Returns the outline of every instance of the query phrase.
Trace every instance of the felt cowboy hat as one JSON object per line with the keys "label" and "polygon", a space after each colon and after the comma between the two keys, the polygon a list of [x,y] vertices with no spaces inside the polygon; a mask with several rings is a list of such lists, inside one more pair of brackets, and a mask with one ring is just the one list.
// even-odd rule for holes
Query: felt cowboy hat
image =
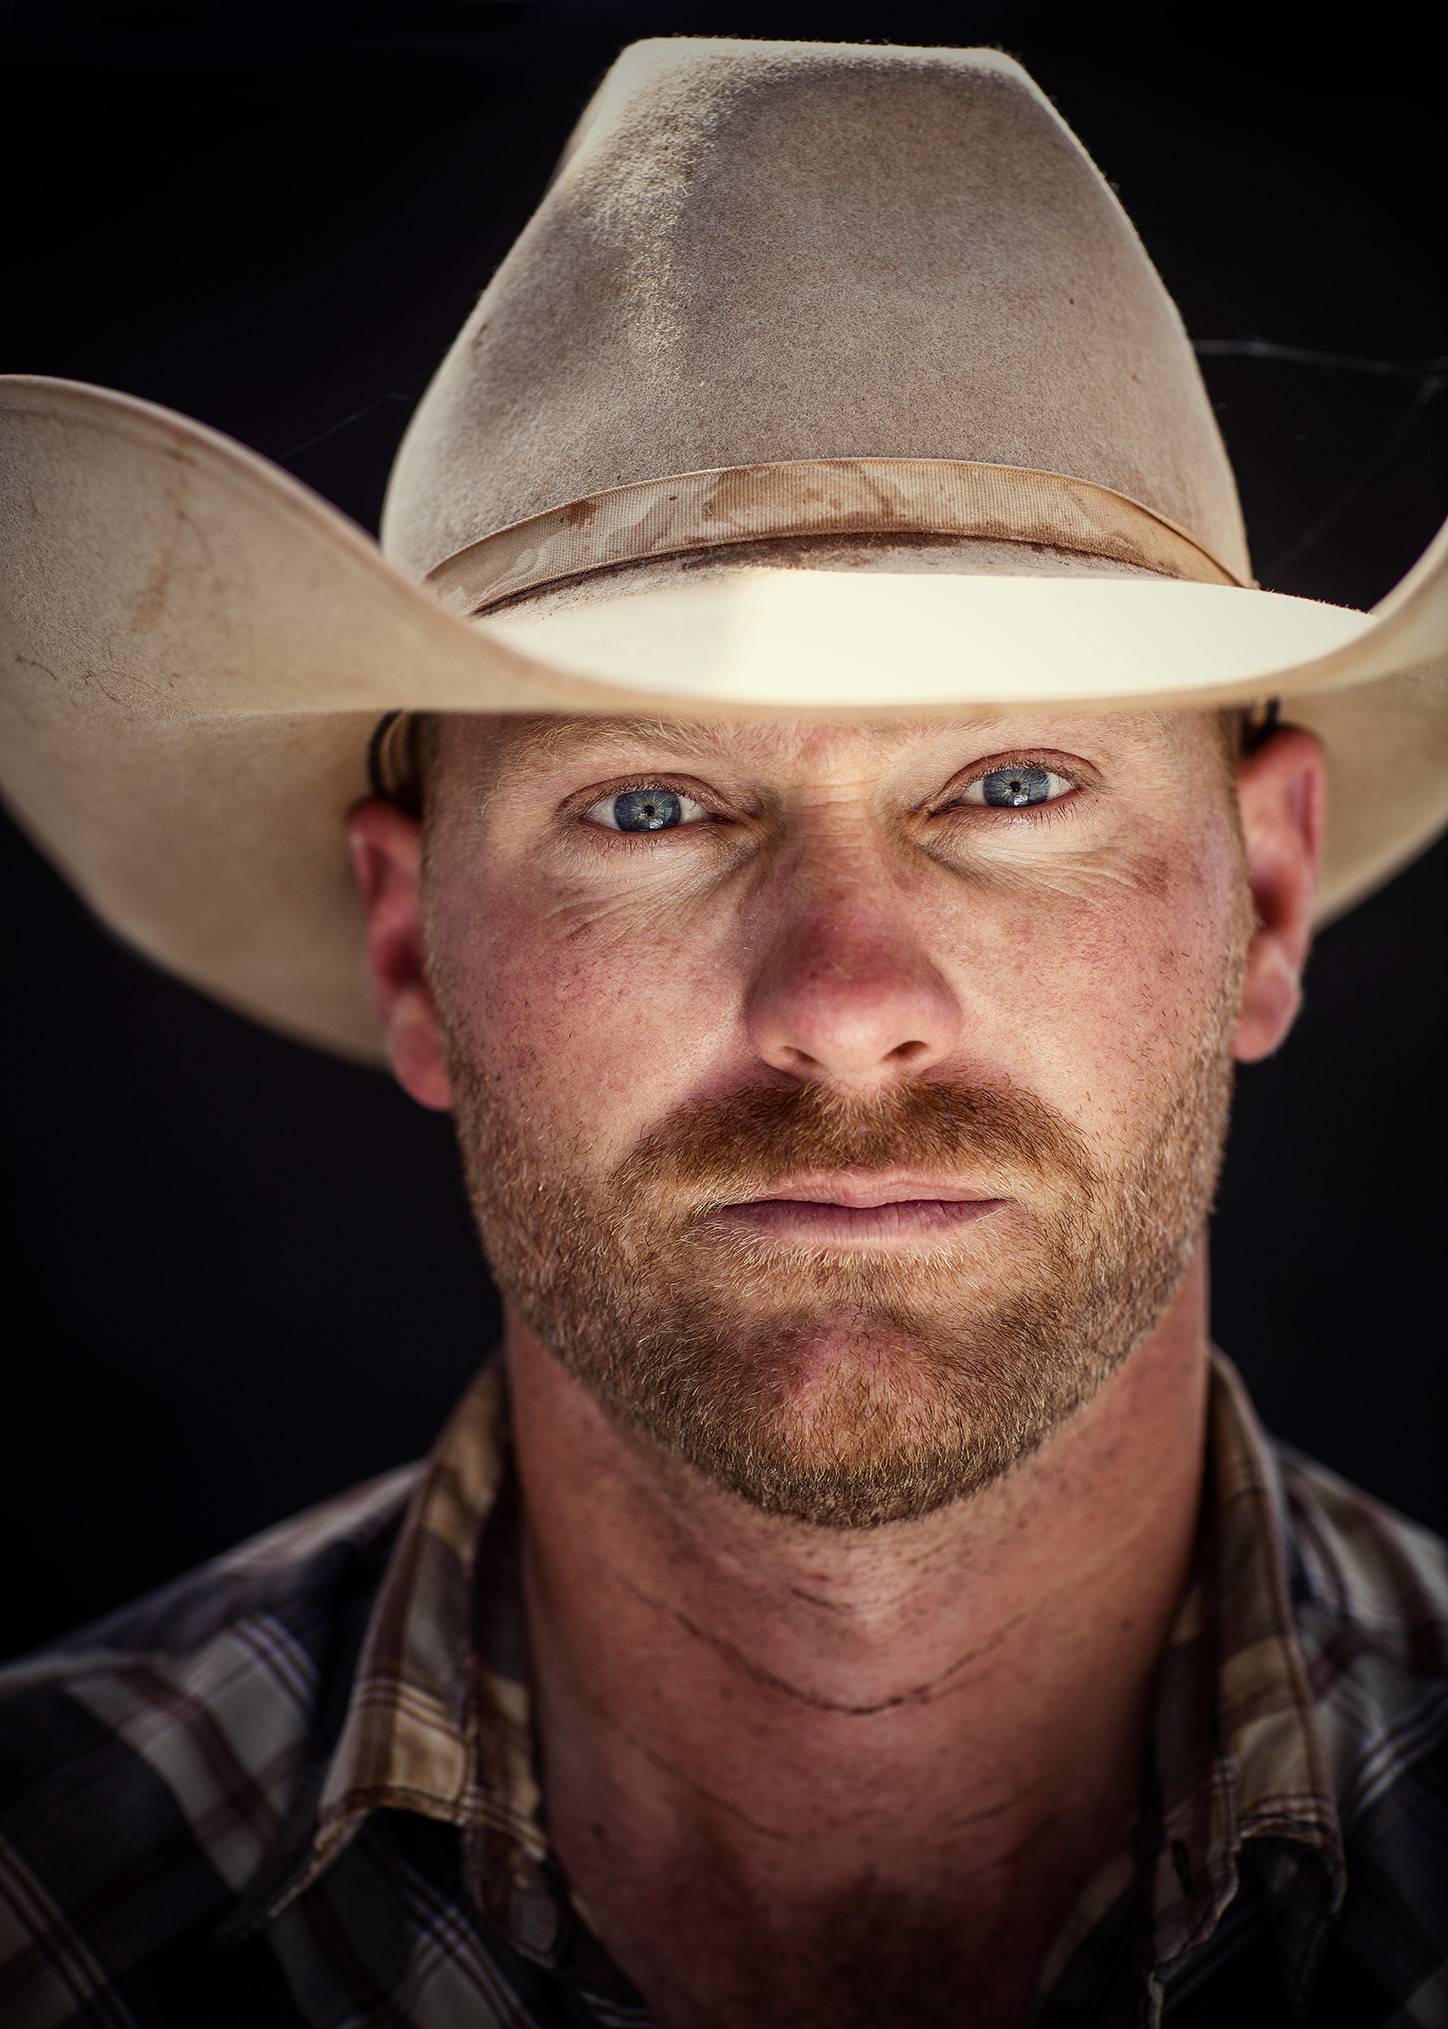
{"label": "felt cowboy hat", "polygon": [[17,816],[110,926],[185,979],[265,1021],[342,1053],[379,1056],[343,834],[382,714],[418,711],[984,715],[1048,703],[1076,710],[1206,707],[1274,698],[1327,742],[1333,794],[1322,912],[1339,912],[1407,861],[1448,819],[1448,535],[1371,616],[1254,588],[1231,471],[1179,317],[1110,190],[1046,99],[1014,62],[994,52],[674,39],[630,48],[588,106],[539,209],[447,357],[409,427],[390,482],[380,548],[279,469],[186,418],[105,390],[27,376],[0,382],[0,785]]}

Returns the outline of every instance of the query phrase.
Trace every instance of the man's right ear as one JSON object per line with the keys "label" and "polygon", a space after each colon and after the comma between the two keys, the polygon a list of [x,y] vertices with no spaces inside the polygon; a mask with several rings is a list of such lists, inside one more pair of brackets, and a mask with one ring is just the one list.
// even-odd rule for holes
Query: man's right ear
{"label": "man's right ear", "polygon": [[392,1067],[403,1088],[424,1107],[447,1111],[453,1104],[442,1031],[426,970],[421,897],[422,836],[420,822],[388,802],[376,798],[359,806],[351,816],[348,837],[367,924],[367,963],[372,1001],[385,1033]]}

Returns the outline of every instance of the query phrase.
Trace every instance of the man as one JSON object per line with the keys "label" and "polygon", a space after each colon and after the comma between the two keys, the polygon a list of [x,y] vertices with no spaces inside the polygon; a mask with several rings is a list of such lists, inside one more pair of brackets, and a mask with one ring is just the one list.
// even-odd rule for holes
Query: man
{"label": "man", "polygon": [[[7,794],[108,920],[197,984],[335,1049],[385,1051],[415,1099],[454,1112],[480,1232],[507,1304],[506,1336],[426,1465],[357,1490],[6,1674],[0,1816],[4,2009],[16,2023],[1427,2023],[1448,2020],[1448,1577],[1442,1547],[1313,1466],[1274,1455],[1206,1328],[1204,1246],[1235,1061],[1268,1054],[1291,1027],[1315,907],[1344,907],[1434,835],[1448,813],[1448,579],[1441,542],[1374,620],[1253,590],[1229,472],[1177,318],[1109,191],[1029,79],[995,53],[678,41],[628,51],[585,115],[551,191],[424,399],[394,473],[383,540],[402,577],[300,488],[181,418],[60,382],[9,386]],[[343,884],[347,826],[363,917]]]}

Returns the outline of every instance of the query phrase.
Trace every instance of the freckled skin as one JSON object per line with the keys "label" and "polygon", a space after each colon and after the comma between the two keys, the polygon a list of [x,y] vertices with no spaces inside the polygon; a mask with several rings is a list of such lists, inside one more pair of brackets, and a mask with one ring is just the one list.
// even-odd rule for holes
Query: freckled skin
{"label": "freckled skin", "polygon": [[[524,1133],[607,1170],[680,1103],[810,1079],[867,1095],[904,1076],[1016,1084],[1052,1104],[1106,1157],[1127,1147],[1146,1092],[1171,1091],[1185,1047],[1220,988],[1249,887],[1252,922],[1235,1044],[1242,1059],[1275,1049],[1295,1015],[1323,822],[1324,762],[1310,736],[1286,730],[1238,768],[1240,827],[1214,722],[1180,718],[1024,716],[973,727],[930,723],[644,726],[621,722],[456,720],[435,738],[423,942],[419,828],[386,805],[366,805],[353,824],[376,996],[400,1079],[426,1105],[451,1097],[433,987]],[[1047,1950],[1083,1880],[1121,1843],[1134,1808],[1152,1673],[1184,1580],[1199,1500],[1207,1345],[1204,1244],[1161,1323],[1097,1396],[1001,1482],[923,1519],[859,1531],[812,1528],[753,1511],[622,1426],[510,1315],[508,1351],[524,1502],[526,1587],[551,1824],[561,1856],[611,1948],[664,2025],[1024,2023]],[[695,797],[708,820],[640,839],[602,830],[586,815],[611,794],[649,784]],[[990,762],[1048,767],[1074,785],[1058,802],[1013,812],[960,801]]]}
{"label": "freckled skin", "polygon": [[[481,821],[449,804],[432,848],[434,864],[455,864],[451,823],[466,824],[481,883],[435,880],[430,892],[432,943],[457,1003],[478,1006],[479,1032],[505,1089],[547,1087],[533,1098],[567,1134],[586,1100],[590,1146],[599,1160],[622,1157],[646,1127],[683,1099],[731,1089],[760,1075],[752,1025],[775,1023],[774,1000],[803,1004],[805,1020],[871,1026],[908,977],[929,1051],[948,1041],[952,1067],[993,1080],[1011,1077],[1089,1126],[1170,1051],[1174,1025],[1211,993],[1232,919],[1236,851],[1208,734],[1179,756],[1152,722],[1104,721],[1088,756],[1103,779],[1086,823],[1027,809],[922,821],[911,803],[944,789],[983,742],[901,728],[866,737],[834,728],[755,728],[726,766],[670,752],[667,742],[602,744],[523,786],[503,766]],[[650,768],[721,790],[742,820],[539,852],[534,826],[570,790]],[[1058,748],[1063,727],[1043,720],[1011,727],[1023,745]]]}

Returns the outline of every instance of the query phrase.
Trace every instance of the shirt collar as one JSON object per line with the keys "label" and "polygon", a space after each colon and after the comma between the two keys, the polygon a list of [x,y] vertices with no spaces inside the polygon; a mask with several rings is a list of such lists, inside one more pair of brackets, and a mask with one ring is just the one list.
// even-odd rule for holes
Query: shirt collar
{"label": "shirt collar", "polygon": [[[537,1963],[558,1964],[567,1938],[578,1938],[563,1877],[549,1850],[536,1767],[518,1559],[518,1519],[503,1368],[492,1360],[469,1389],[430,1457],[408,1511],[375,1604],[337,1746],[327,1768],[305,1852],[265,1900],[272,1916],[315,1881],[375,1809],[406,1809],[459,1827],[466,1876],[479,1906],[512,1947]],[[1290,1608],[1284,1502],[1275,1462],[1234,1368],[1216,1354],[1211,1377],[1208,1465],[1198,1555],[1162,1659],[1152,1728],[1156,1803],[1139,1860],[1150,1928],[1148,1988],[1158,2011],[1166,1982],[1206,1943],[1237,1891],[1249,1842],[1260,1861],[1289,1992],[1306,1989],[1327,1919],[1344,1894],[1345,1868],[1333,1784]],[[1133,1869],[1119,1854],[1088,1889],[1080,1914],[1125,1886]]]}
{"label": "shirt collar", "polygon": [[1144,1858],[1149,1875],[1152,1970],[1148,1981],[1155,1995],[1208,1939],[1238,1890],[1249,1844],[1272,1914],[1288,1994],[1306,1991],[1327,1920],[1345,1893],[1345,1861],[1331,1772],[1293,1618],[1289,1589],[1286,1514],[1278,1469],[1236,1370],[1219,1353],[1212,1364],[1207,1467],[1199,1555],[1162,1658],[1152,1726],[1158,1814]]}
{"label": "shirt collar", "polygon": [[432,1451],[403,1521],[362,1645],[341,1731],[322,1780],[304,1845],[290,1866],[272,1876],[264,1916],[275,1916],[315,1881],[378,1808],[407,1810],[457,1827],[462,1835],[466,1878],[479,1904],[512,1945],[534,1959],[553,1961],[566,1919],[541,1822],[517,1566],[516,1499],[503,1366],[494,1358],[479,1373]]}

